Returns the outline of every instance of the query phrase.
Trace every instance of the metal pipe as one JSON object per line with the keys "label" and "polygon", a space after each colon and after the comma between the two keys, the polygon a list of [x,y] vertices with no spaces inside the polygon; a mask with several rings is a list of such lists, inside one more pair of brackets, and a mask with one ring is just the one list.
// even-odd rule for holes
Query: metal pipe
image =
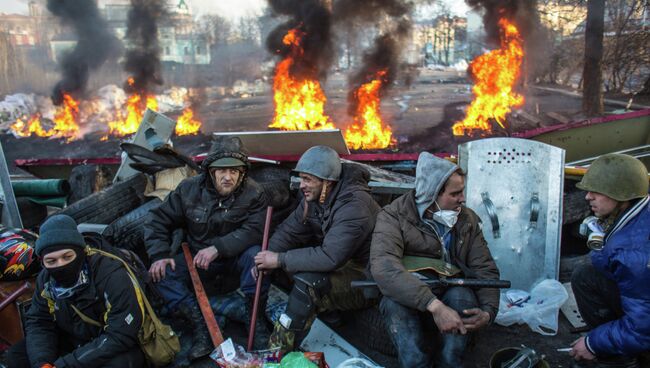
{"label": "metal pipe", "polygon": [[193,258],[188,245],[185,241],[182,245],[182,249],[184,254],[185,260],[187,264],[198,303],[210,335],[212,341],[215,348],[219,346],[224,340],[211,307],[207,296],[197,271],[196,267],[193,262]]}
{"label": "metal pipe", "polygon": [[[249,352],[252,351],[255,332],[255,328],[257,317],[260,296],[263,276],[263,272],[258,272],[258,276],[257,280],[256,289],[253,306],[253,310],[251,312],[251,317],[248,340],[247,349]],[[263,234],[262,251],[266,251],[268,248],[269,235],[273,210],[272,206],[267,206],[265,225]]]}

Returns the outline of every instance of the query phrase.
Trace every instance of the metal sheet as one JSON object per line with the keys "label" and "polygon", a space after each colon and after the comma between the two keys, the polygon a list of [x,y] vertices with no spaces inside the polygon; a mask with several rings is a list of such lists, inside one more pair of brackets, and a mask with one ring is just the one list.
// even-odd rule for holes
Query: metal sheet
{"label": "metal sheet", "polygon": [[245,147],[251,155],[301,155],[309,148],[316,145],[326,145],[334,149],[340,154],[350,154],[339,128],[332,130],[283,131],[260,131],[238,132],[218,132],[212,133],[216,136],[238,136],[242,141]]}
{"label": "metal sheet", "polygon": [[367,360],[373,364],[376,365],[372,360],[344,339],[320,320],[316,318],[308,334],[300,345],[300,350],[311,352],[323,352],[327,363],[331,367],[336,367],[345,361],[352,358],[361,358]]}
{"label": "metal sheet", "polygon": [[1,205],[1,223],[8,227],[19,228],[23,227],[18,206],[14,194],[11,182],[6,159],[1,143],[0,144],[0,197]]}
{"label": "metal sheet", "polygon": [[561,310],[567,319],[575,329],[586,327],[586,324],[583,319],[579,311],[575,297],[574,292],[573,294],[571,283],[570,282],[562,284],[567,291],[568,297],[566,302],[561,306]]}
{"label": "metal sheet", "polygon": [[[140,125],[131,142],[132,143],[146,148],[152,151],[153,147],[149,141],[148,143],[145,133],[148,129],[152,129],[155,131],[155,135],[163,142],[168,142],[175,130],[176,122],[164,115],[151,110],[147,109],[140,124]],[[122,181],[138,173],[138,172],[128,165],[133,162],[129,157],[125,156],[114,178],[114,182]]]}
{"label": "metal sheet", "polygon": [[466,196],[467,206],[475,211],[483,221],[483,233],[493,256],[500,270],[502,279],[511,280],[513,288],[527,290],[543,279],[557,279],[559,271],[560,239],[562,220],[562,200],[564,176],[564,150],[535,141],[513,138],[490,138],[465,143],[459,147],[459,165],[467,173],[466,184]]}

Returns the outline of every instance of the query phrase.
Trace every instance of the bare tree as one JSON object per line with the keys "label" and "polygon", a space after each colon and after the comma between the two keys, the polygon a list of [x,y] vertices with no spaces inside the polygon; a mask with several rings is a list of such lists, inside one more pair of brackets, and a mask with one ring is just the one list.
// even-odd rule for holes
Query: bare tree
{"label": "bare tree", "polygon": [[590,0],[587,4],[587,20],[585,30],[585,57],[583,73],[583,112],[588,116],[593,116],[602,114],[604,110],[603,102],[602,83],[602,69],[603,47],[605,4],[605,0]]}
{"label": "bare tree", "polygon": [[10,41],[9,37],[6,33],[0,32],[0,95],[10,93],[14,88],[22,73],[21,63],[19,57]]}

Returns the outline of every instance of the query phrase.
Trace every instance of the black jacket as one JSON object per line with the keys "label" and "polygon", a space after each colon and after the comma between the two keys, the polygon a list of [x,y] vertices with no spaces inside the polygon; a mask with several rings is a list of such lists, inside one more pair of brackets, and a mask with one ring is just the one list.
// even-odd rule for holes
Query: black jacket
{"label": "black jacket", "polygon": [[[37,277],[35,292],[27,315],[25,324],[27,353],[32,367],[40,367],[45,363],[53,364],[57,367],[100,367],[117,355],[131,350],[138,345],[137,337],[143,321],[143,313],[138,302],[133,284],[124,266],[117,261],[100,255],[95,255],[85,258],[89,273],[89,283],[82,289],[75,292],[70,298],[56,300],[50,290],[49,276],[45,268]],[[71,308],[71,304],[93,320],[105,323],[104,329],[85,322]],[[71,353],[62,355],[59,349],[61,345],[74,347]],[[92,246],[99,246],[88,242]]]}
{"label": "black jacket", "polygon": [[[214,186],[213,181],[206,169],[202,174],[184,180],[166,199],[158,208],[152,210],[144,228],[145,243],[151,262],[172,257],[171,250],[172,234],[175,229],[183,229],[188,243],[194,252],[210,246],[215,246],[221,257],[236,257],[252,245],[261,244],[267,200],[262,188],[250,178],[246,179],[234,193],[225,198],[220,196]],[[208,166],[211,157],[207,157],[204,166]]]}
{"label": "black jacket", "polygon": [[371,237],[379,207],[370,194],[370,189],[367,184],[370,176],[367,170],[355,164],[343,164],[341,178],[334,187],[322,206],[316,201],[308,202],[308,215],[304,218],[305,199],[299,205],[277,229],[269,242],[269,250],[280,253],[279,260],[283,269],[292,273],[303,271],[320,272],[329,272],[339,268],[351,259],[365,266],[368,261]]}

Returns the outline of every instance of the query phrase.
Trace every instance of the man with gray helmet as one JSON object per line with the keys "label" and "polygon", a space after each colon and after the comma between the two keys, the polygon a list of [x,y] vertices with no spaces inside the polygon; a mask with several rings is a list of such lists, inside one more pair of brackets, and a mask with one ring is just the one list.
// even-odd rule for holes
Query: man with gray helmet
{"label": "man with gray helmet", "polygon": [[294,283],[286,310],[275,327],[270,340],[270,347],[279,347],[284,351],[292,350],[308,332],[317,312],[329,310],[349,310],[362,308],[368,304],[360,291],[350,289],[350,281],[366,279],[364,272],[368,259],[370,242],[376,216],[380,209],[372,197],[368,186],[369,172],[357,164],[341,164],[339,156],[332,148],[325,146],[315,146],[306,151],[299,160],[294,171],[300,175],[300,190],[303,196],[299,205],[278,228],[270,240],[268,251],[260,252],[255,258],[255,262],[260,270],[282,269],[293,276]]}
{"label": "man with gray helmet", "polygon": [[572,276],[572,286],[581,315],[591,331],[576,341],[570,354],[577,360],[597,361],[597,367],[639,367],[636,356],[650,349],[650,241],[650,207],[648,170],[640,160],[624,154],[606,154],[595,160],[577,187],[588,192],[585,197],[596,217],[596,221],[588,223],[589,231],[603,234],[589,241],[591,264],[576,267]]}
{"label": "man with gray helmet", "polygon": [[[218,275],[235,274],[239,276],[240,288],[251,308],[256,288],[256,282],[249,270],[254,266],[253,258],[260,249],[267,200],[262,188],[246,175],[249,166],[248,159],[239,137],[219,137],[214,143],[210,153],[202,163],[203,173],[183,181],[166,199],[159,207],[151,211],[151,215],[145,226],[145,244],[152,263],[150,273],[166,303],[166,307],[191,323],[193,327],[193,344],[188,355],[191,361],[211,353],[212,347],[208,332],[190,284],[190,277],[183,253],[174,253],[172,246],[174,232],[181,228],[193,254],[193,260],[203,281],[211,281]],[[256,330],[256,346],[265,345],[269,332],[262,319],[258,319]],[[262,303],[266,301],[267,281],[262,290]]]}

